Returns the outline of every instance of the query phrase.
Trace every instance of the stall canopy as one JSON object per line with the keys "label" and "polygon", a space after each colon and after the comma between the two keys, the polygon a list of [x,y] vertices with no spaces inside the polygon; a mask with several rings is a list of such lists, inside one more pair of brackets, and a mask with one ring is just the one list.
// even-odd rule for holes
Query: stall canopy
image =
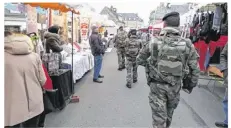
{"label": "stall canopy", "polygon": [[25,5],[29,5],[33,7],[39,7],[43,8],[48,9],[48,8],[54,10],[58,10],[62,12],[66,12],[65,13],[70,11],[76,14],[80,14],[79,11],[77,11],[73,8],[66,4],[62,3],[24,3]]}

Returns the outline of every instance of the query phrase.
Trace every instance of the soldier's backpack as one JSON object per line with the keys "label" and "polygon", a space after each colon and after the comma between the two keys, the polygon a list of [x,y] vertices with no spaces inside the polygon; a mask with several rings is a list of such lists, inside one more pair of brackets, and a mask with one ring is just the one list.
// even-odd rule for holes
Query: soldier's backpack
{"label": "soldier's backpack", "polygon": [[186,72],[185,63],[186,59],[185,61],[186,55],[184,54],[188,52],[186,52],[187,45],[185,40],[179,36],[180,37],[168,37],[164,36],[162,37],[157,37],[157,40],[153,42],[150,46],[151,54],[151,59],[153,62],[152,67],[159,77],[164,81],[173,85],[177,84],[184,76]]}
{"label": "soldier's backpack", "polygon": [[131,57],[136,57],[139,53],[139,51],[141,47],[141,41],[138,39],[134,37],[132,37],[128,40],[130,41],[127,41],[126,45],[126,49],[125,50],[127,51],[125,51],[128,56]]}
{"label": "soldier's backpack", "polygon": [[126,32],[122,31],[123,32],[118,32],[116,40],[117,42],[118,47],[120,48],[124,48],[125,46],[125,40],[127,39],[127,35]]}

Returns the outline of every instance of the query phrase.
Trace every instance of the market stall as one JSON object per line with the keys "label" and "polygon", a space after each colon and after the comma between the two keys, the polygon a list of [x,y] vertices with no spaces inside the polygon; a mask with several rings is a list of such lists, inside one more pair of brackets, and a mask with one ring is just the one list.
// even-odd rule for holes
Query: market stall
{"label": "market stall", "polygon": [[[53,85],[53,89],[58,89],[59,97],[56,101],[56,103],[52,103],[59,109],[63,109],[65,107],[66,103],[65,101],[70,98],[70,96],[74,93],[74,89],[73,74],[73,66],[70,71],[70,69],[63,69],[53,70],[51,71],[49,66],[47,66],[48,68],[49,76],[51,77]],[[67,23],[67,15],[63,13],[70,11],[72,12],[72,44],[71,56],[72,66],[73,64],[73,59],[74,61],[73,54],[73,15],[75,14],[79,14],[79,12],[67,5],[59,3],[23,3],[27,6],[29,6],[29,8],[33,7],[37,7],[44,8],[49,10],[49,25],[47,26],[51,26],[52,24],[52,9],[55,10],[62,12],[62,16],[66,21],[61,22],[63,23],[58,23],[58,25],[63,26],[64,26],[63,30],[65,31],[65,30]],[[49,65],[53,63],[56,59],[56,58],[53,59],[48,56],[44,58],[47,60]],[[52,68],[56,68],[54,66],[54,64]]]}
{"label": "market stall", "polygon": [[207,11],[203,10],[197,10],[197,12],[194,16],[193,18],[192,25],[190,33],[191,39],[199,53],[200,57],[199,62],[201,72],[202,71],[206,71],[209,66],[209,65],[214,64],[218,65],[220,62],[220,53],[222,49],[228,41],[228,32],[227,7],[225,3],[221,4],[221,3],[217,4],[212,4],[216,6],[216,10],[214,12],[209,10],[209,6],[208,5]]}

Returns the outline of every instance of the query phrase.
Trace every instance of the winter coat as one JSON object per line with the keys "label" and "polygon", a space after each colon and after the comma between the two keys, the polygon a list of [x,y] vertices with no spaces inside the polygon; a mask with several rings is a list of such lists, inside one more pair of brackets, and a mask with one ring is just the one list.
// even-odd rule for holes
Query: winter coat
{"label": "winter coat", "polygon": [[42,63],[38,54],[32,52],[32,48],[28,45],[31,43],[31,39],[29,37],[22,35],[14,35],[5,37],[4,46],[4,50],[5,62],[4,60],[5,74],[4,78],[5,82],[4,85],[5,99],[4,103],[5,111],[5,126],[11,126],[16,125],[34,117],[40,114],[44,111],[42,87],[46,81],[46,77],[42,67]]}
{"label": "winter coat", "polygon": [[99,33],[92,33],[92,35],[90,37],[89,41],[92,53],[93,56],[97,56],[103,54],[104,54],[105,50],[102,42],[98,34]]}
{"label": "winter coat", "polygon": [[60,53],[63,49],[61,46],[62,41],[61,40],[60,36],[58,34],[47,32],[45,32],[44,34],[44,38],[46,39],[45,43],[46,41],[45,45],[46,49],[46,53],[50,53],[50,50],[54,51],[52,52],[56,52]]}

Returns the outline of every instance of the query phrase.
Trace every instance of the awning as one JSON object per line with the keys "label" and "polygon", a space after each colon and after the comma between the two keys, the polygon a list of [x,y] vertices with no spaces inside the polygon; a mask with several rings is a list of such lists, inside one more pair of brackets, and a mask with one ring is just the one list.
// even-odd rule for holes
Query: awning
{"label": "awning", "polygon": [[62,12],[66,12],[65,13],[69,11],[70,11],[76,14],[80,14],[79,11],[77,11],[73,8],[66,4],[60,3],[24,3],[25,5],[29,5],[33,7],[39,7],[43,8],[48,9],[48,8],[54,10],[58,10]]}

